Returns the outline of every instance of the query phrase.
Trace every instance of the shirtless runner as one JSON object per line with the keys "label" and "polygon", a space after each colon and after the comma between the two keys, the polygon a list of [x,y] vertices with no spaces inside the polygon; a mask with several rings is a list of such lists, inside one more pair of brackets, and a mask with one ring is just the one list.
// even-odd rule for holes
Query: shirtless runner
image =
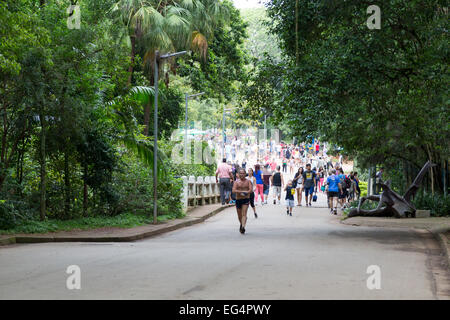
{"label": "shirtless runner", "polygon": [[245,229],[247,218],[247,211],[249,206],[250,198],[250,193],[253,191],[251,182],[246,178],[246,173],[244,169],[240,169],[238,175],[239,173],[239,179],[233,185],[232,192],[236,194],[236,208],[238,217],[240,224],[239,230],[243,234],[245,233]]}

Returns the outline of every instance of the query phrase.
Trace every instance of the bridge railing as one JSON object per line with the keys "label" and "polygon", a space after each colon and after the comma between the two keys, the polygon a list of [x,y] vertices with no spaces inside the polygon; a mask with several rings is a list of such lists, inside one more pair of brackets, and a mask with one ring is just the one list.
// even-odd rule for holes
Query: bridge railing
{"label": "bridge railing", "polygon": [[183,208],[186,210],[193,207],[210,204],[219,203],[220,201],[220,190],[219,185],[216,181],[214,176],[199,177],[189,176],[190,177],[183,176],[181,178],[183,182],[182,200],[183,204]]}

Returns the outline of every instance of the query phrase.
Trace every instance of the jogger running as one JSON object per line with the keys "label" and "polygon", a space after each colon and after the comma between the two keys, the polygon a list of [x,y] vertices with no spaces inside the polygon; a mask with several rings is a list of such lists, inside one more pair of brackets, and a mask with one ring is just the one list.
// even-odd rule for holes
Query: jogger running
{"label": "jogger running", "polygon": [[238,173],[239,179],[233,185],[232,192],[236,194],[236,208],[238,217],[240,224],[239,230],[243,234],[245,233],[245,229],[247,218],[247,212],[250,200],[250,195],[253,191],[253,187],[251,182],[246,178],[246,174],[245,170],[241,168]]}

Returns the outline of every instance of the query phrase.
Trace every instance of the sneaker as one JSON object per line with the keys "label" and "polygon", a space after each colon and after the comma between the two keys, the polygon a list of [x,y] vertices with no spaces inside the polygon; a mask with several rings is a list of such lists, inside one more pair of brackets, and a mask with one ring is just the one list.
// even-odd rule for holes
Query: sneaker
{"label": "sneaker", "polygon": [[258,218],[258,216],[256,212],[254,214],[255,218]]}
{"label": "sneaker", "polygon": [[289,215],[289,209],[287,209],[287,215]]}
{"label": "sneaker", "polygon": [[292,213],[288,214],[291,216],[292,216]]}
{"label": "sneaker", "polygon": [[337,215],[337,209],[334,210],[334,215]]}
{"label": "sneaker", "polygon": [[309,204],[310,208],[312,205],[310,202]]}

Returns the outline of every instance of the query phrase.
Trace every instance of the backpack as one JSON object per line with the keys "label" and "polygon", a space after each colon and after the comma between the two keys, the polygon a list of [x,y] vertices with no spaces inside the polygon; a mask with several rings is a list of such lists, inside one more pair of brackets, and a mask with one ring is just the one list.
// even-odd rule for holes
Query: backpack
{"label": "backpack", "polygon": [[344,185],[346,189],[352,188],[351,187],[351,183],[352,185],[351,179],[347,176],[345,176],[344,181]]}

